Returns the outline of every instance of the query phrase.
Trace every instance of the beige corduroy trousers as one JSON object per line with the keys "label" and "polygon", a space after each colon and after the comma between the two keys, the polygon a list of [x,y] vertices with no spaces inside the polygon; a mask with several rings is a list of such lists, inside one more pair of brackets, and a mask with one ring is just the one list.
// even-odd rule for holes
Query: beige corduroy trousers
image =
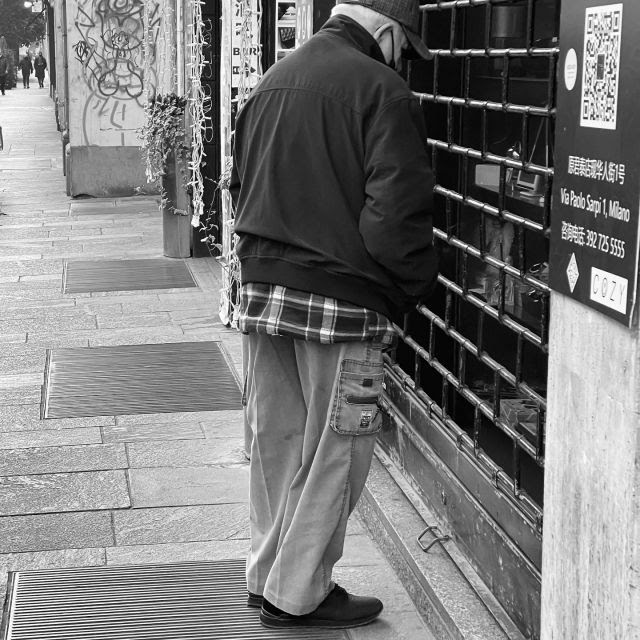
{"label": "beige corduroy trousers", "polygon": [[332,568],[342,555],[347,521],[363,489],[370,467],[375,441],[382,419],[377,403],[382,387],[382,347],[373,341],[336,343],[328,345],[286,337],[249,334],[243,336],[246,368],[244,398],[246,420],[251,429],[250,496],[251,548],[247,564],[247,587],[253,593],[260,594],[277,607],[293,615],[301,615],[313,611],[333,588]]}

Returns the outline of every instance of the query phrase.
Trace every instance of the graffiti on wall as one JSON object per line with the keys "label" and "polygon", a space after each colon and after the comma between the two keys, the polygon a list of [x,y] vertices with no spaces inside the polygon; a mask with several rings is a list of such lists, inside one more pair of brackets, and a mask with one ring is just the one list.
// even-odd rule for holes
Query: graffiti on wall
{"label": "graffiti on wall", "polygon": [[153,2],[145,9],[145,0],[79,0],[75,22],[78,39],[72,46],[75,59],[80,63],[83,77],[90,91],[83,108],[82,125],[85,144],[96,144],[102,131],[114,131],[119,133],[119,144],[126,144],[126,132],[134,132],[140,123],[131,110],[141,114],[147,91],[153,92],[156,84],[153,59],[145,62],[143,45],[146,41],[147,55],[153,58],[161,20],[159,4]]}

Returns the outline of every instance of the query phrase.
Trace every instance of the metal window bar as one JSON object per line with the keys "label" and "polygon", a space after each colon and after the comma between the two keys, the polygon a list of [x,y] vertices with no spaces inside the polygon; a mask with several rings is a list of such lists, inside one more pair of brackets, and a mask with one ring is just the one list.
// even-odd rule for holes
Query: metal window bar
{"label": "metal window bar", "polygon": [[[545,389],[531,382],[527,358],[543,363],[546,385],[546,358],[548,351],[549,289],[544,266],[547,260],[553,167],[548,149],[552,146],[555,121],[555,75],[559,51],[557,15],[560,0],[435,0],[423,5],[422,37],[434,55],[431,87],[413,91],[427,110],[435,108],[447,124],[428,139],[436,181],[434,192],[438,206],[434,236],[440,247],[455,256],[455,269],[438,275],[440,303],[419,306],[417,312],[407,316],[404,328],[396,327],[406,362],[388,360],[388,370],[427,407],[429,415],[454,439],[458,447],[491,479],[497,489],[516,502],[535,527],[542,524],[541,494],[535,500],[523,486],[523,456],[543,472],[544,450]],[[511,119],[510,130],[518,130],[519,157],[496,149],[491,136],[492,118]],[[523,32],[510,47],[495,36],[495,21],[517,11]],[[524,205],[513,189],[514,175],[529,177],[541,190],[541,202]],[[484,445],[488,430],[510,444],[509,469],[495,461]],[[516,288],[536,303],[537,319],[519,317],[512,302],[507,303],[507,291]],[[515,75],[535,66],[535,100],[528,103],[521,89],[513,100]],[[494,167],[498,178],[490,199],[472,181],[478,165]],[[508,364],[495,353],[490,334],[499,328],[513,345]],[[523,430],[521,422],[508,415],[509,402],[523,401],[536,417],[525,422],[532,431]],[[498,296],[491,299],[473,285],[479,269],[492,274]],[[510,224],[513,235],[510,251],[503,253],[503,240],[497,252],[488,239],[496,229],[503,230]],[[480,64],[492,70],[492,95],[477,95]],[[428,20],[440,19],[439,47],[430,47]],[[540,19],[551,22],[552,38],[539,38]],[[481,371],[487,387],[475,388],[471,370]],[[475,237],[465,237],[465,226],[474,217]],[[409,71],[410,86],[421,79],[411,64]],[[440,381],[439,401],[437,397],[435,379]],[[410,329],[410,321],[418,324],[418,331]],[[475,330],[468,324],[475,313]],[[456,81],[450,82],[456,64]],[[449,30],[442,26],[448,19]]]}

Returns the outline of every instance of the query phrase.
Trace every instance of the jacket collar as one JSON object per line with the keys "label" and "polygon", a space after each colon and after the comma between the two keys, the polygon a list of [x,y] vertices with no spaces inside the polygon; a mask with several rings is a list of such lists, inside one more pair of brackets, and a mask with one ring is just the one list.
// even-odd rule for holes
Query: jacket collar
{"label": "jacket collar", "polygon": [[377,42],[369,32],[357,22],[348,16],[338,14],[330,18],[323,26],[321,31],[328,34],[335,35],[344,39],[350,44],[367,55],[384,64],[386,64],[383,54]]}

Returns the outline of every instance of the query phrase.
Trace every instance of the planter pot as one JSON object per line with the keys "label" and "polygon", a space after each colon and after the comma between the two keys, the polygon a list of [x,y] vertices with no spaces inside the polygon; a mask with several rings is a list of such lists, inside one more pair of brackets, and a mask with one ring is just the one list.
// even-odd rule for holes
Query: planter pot
{"label": "planter pot", "polygon": [[166,257],[180,258],[191,257],[191,242],[192,232],[189,215],[181,215],[174,213],[175,210],[188,211],[188,201],[174,153],[170,153],[166,161],[165,173],[162,177],[162,189],[165,195],[166,202],[162,206],[163,220],[163,252]]}
{"label": "planter pot", "polygon": [[192,234],[190,220],[190,216],[177,215],[166,209],[163,209],[163,250],[164,256],[174,258],[183,258],[190,257],[191,253],[191,238]]}

